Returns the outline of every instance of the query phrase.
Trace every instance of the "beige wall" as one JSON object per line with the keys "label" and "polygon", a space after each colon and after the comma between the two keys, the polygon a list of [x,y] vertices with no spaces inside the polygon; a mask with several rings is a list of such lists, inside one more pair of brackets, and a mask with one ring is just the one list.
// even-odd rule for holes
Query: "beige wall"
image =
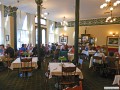
{"label": "beige wall", "polygon": [[[102,25],[90,26],[80,26],[79,29],[79,38],[80,36],[80,35],[85,33],[85,28],[87,27],[86,32],[86,34],[90,34],[95,37],[97,41],[96,40],[96,45],[106,45],[106,37],[109,36],[113,36],[109,34],[111,33],[110,32],[116,33],[117,31],[119,37],[120,35],[120,24],[112,24],[110,25]],[[59,28],[59,32],[58,37],[62,34],[63,34],[67,36],[68,36],[68,43],[69,45],[73,45],[74,44],[74,40],[73,36],[74,30],[76,28],[72,27],[68,27],[66,32],[65,30],[64,32],[63,28]]]}
{"label": "beige wall", "polygon": [[9,39],[11,40],[9,40],[12,47],[14,47],[14,19],[11,15],[10,18],[10,35]]}
{"label": "beige wall", "polygon": [[4,38],[5,34],[3,33],[5,33],[4,28],[4,12],[3,14],[4,10],[3,5],[0,5],[0,10],[2,15],[1,18],[1,28],[0,26],[1,33],[0,38],[1,38],[0,40],[0,44],[4,44],[5,43],[5,39]]}
{"label": "beige wall", "polygon": [[58,43],[59,41],[59,36],[63,35],[64,33],[64,36],[68,36],[68,45],[74,45],[74,39],[73,35],[74,31],[74,27],[68,27],[66,31],[62,28],[59,28],[58,31],[59,31],[58,36]]}

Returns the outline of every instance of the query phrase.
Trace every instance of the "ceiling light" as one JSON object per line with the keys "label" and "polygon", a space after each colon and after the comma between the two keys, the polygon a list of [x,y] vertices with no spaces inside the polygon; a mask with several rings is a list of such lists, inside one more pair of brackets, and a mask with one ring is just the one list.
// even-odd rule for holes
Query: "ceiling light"
{"label": "ceiling light", "polygon": [[110,10],[113,10],[113,7],[118,6],[116,5],[120,4],[120,1],[118,0],[117,0],[114,2],[111,1],[113,0],[105,0],[105,3],[100,6],[101,9],[106,8]]}
{"label": "ceiling light", "polygon": [[110,13],[110,16],[106,18],[106,22],[111,22],[111,23],[116,21],[116,18],[112,16],[112,10]]}
{"label": "ceiling light", "polygon": [[64,30],[67,31],[67,26],[64,26]]}
{"label": "ceiling light", "polygon": [[63,22],[62,20],[61,24],[64,28],[65,32],[67,30],[68,22],[66,20],[65,15],[63,18]]}
{"label": "ceiling light", "polygon": [[105,3],[100,6],[101,9],[106,8],[106,10],[110,10],[108,11],[110,14],[110,16],[106,18],[106,22],[111,22],[111,23],[115,21],[116,21],[116,17],[115,19],[112,15],[112,11],[114,10],[114,6],[115,8],[119,3],[120,5],[120,0],[116,0],[115,2],[112,2],[112,0],[105,0]]}
{"label": "ceiling light", "polygon": [[67,26],[68,24],[68,22],[64,19],[66,19],[64,15],[63,20],[61,23],[62,26]]}

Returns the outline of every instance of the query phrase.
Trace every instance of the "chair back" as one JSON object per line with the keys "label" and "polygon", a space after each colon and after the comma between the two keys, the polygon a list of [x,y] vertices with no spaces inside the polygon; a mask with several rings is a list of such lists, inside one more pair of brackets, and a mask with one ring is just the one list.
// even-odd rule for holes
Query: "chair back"
{"label": "chair back", "polygon": [[107,62],[108,66],[109,67],[116,67],[117,68],[119,64],[119,58],[113,57],[107,57],[106,59],[108,63]]}
{"label": "chair back", "polygon": [[65,76],[63,75],[67,76],[70,75],[68,76],[72,75],[75,75],[76,71],[76,67],[62,67],[62,75]]}
{"label": "chair back", "polygon": [[68,88],[62,89],[65,90],[74,90],[70,87],[66,87]]}
{"label": "chair back", "polygon": [[93,59],[100,60],[102,60],[102,57],[98,56],[93,56]]}
{"label": "chair back", "polygon": [[73,90],[83,90],[82,87],[82,81],[79,81],[79,86],[76,86],[71,89]]}
{"label": "chair back", "polygon": [[62,90],[83,90],[82,87],[82,81],[79,82],[80,85],[78,87],[77,85],[73,87],[68,87]]}
{"label": "chair back", "polygon": [[32,68],[32,58],[21,58],[21,68],[26,68],[27,67]]}
{"label": "chair back", "polygon": [[5,60],[7,63],[7,67],[9,68],[10,67],[12,62],[12,57],[11,59],[9,54],[7,55],[5,55]]}

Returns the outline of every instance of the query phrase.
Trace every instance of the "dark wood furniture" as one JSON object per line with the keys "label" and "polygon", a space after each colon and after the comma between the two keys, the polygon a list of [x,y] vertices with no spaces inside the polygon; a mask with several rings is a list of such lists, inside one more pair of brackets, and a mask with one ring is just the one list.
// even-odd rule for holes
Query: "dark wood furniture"
{"label": "dark wood furniture", "polygon": [[32,74],[33,69],[32,64],[32,58],[22,58],[21,56],[21,67],[19,72],[22,73],[22,77],[26,77],[29,76],[28,73]]}
{"label": "dark wood furniture", "polygon": [[72,85],[76,83],[75,79],[76,67],[62,67],[62,76],[59,83],[64,89],[65,85],[69,85],[68,86]]}

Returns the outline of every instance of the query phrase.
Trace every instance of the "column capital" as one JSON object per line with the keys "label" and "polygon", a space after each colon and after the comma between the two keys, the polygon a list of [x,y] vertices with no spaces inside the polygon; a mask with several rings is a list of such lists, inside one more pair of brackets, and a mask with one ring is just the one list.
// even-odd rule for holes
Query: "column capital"
{"label": "column capital", "polygon": [[13,16],[13,15],[17,10],[19,8],[15,7],[9,6],[4,6],[4,10],[5,14],[4,12],[5,16],[4,14],[5,18],[8,14],[8,16]]}
{"label": "column capital", "polygon": [[35,1],[37,5],[41,5],[43,2],[43,0],[35,0]]}

